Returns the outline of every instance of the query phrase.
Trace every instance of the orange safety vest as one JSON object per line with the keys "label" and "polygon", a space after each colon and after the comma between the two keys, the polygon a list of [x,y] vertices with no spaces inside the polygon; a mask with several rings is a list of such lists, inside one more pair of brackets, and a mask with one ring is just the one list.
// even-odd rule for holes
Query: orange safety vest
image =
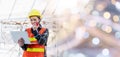
{"label": "orange safety vest", "polygon": [[[24,50],[23,57],[44,57],[45,47],[44,45],[40,45],[37,40],[34,36],[34,34],[32,32],[31,28],[30,28],[26,29],[26,30],[28,34],[29,39],[31,43],[35,43],[36,44],[31,44],[27,45],[27,48],[25,52]],[[41,28],[41,31],[40,29],[39,34],[43,34],[45,32],[46,28]]]}

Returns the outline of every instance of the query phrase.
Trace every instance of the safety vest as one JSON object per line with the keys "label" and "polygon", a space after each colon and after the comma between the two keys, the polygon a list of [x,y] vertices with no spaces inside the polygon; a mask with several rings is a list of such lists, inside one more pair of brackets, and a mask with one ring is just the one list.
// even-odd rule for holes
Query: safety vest
{"label": "safety vest", "polygon": [[[45,46],[44,45],[40,45],[37,40],[34,36],[34,34],[32,32],[31,28],[29,28],[25,30],[27,31],[30,42],[34,44],[30,44],[27,46],[27,50],[25,51],[32,52],[44,52]],[[40,29],[39,34],[43,34],[45,32],[46,28],[41,28],[41,31]]]}

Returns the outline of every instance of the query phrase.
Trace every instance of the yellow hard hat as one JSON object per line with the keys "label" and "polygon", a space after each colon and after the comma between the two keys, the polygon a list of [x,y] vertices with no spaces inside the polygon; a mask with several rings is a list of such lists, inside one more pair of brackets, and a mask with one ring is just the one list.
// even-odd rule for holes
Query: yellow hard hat
{"label": "yellow hard hat", "polygon": [[30,18],[32,16],[39,16],[42,20],[42,15],[41,14],[38,10],[34,9],[32,9],[28,16]]}

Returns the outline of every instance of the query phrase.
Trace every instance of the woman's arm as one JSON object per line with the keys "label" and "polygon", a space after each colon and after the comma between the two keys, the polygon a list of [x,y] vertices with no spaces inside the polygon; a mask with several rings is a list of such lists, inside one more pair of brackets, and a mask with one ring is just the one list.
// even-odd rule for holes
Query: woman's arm
{"label": "woman's arm", "polygon": [[49,34],[49,32],[47,28],[43,34],[40,34],[36,32],[38,31],[33,31],[33,33],[35,36],[35,37],[38,41],[38,43],[46,46],[47,45],[47,41]]}
{"label": "woman's arm", "polygon": [[24,44],[24,45],[20,47],[24,50],[28,49],[27,48],[27,44]]}

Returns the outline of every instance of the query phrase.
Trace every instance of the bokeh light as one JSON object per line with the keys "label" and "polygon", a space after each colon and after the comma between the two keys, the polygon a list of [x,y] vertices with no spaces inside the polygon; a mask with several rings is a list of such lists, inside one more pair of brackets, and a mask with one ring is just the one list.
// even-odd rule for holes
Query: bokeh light
{"label": "bokeh light", "polygon": [[96,26],[97,22],[94,20],[90,20],[88,24],[89,26],[94,27]]}
{"label": "bokeh light", "polygon": [[116,32],[115,34],[115,38],[120,39],[120,32]]}
{"label": "bokeh light", "polygon": [[115,22],[119,22],[119,16],[118,15],[114,15],[113,18],[114,23]]}
{"label": "bokeh light", "polygon": [[85,38],[89,38],[90,34],[87,32],[86,31],[83,37]]}
{"label": "bokeh light", "polygon": [[101,42],[100,41],[98,37],[96,37],[92,39],[92,43],[95,45],[97,45]]}
{"label": "bokeh light", "polygon": [[106,56],[109,55],[109,49],[106,48],[102,50],[102,54]]}
{"label": "bokeh light", "polygon": [[97,11],[92,11],[92,15],[97,16],[99,16],[99,12]]}
{"label": "bokeh light", "polygon": [[120,10],[120,2],[116,2],[115,5],[118,10]]}
{"label": "bokeh light", "polygon": [[116,3],[116,0],[111,0],[111,3],[114,4]]}
{"label": "bokeh light", "polygon": [[104,12],[103,16],[105,19],[109,19],[111,16],[112,15],[108,12]]}
{"label": "bokeh light", "polygon": [[102,28],[102,30],[106,32],[107,33],[111,33],[112,31],[112,27],[111,26],[103,25]]}
{"label": "bokeh light", "polygon": [[96,8],[99,12],[100,11],[104,10],[105,6],[106,5],[99,3],[101,4],[97,4]]}

